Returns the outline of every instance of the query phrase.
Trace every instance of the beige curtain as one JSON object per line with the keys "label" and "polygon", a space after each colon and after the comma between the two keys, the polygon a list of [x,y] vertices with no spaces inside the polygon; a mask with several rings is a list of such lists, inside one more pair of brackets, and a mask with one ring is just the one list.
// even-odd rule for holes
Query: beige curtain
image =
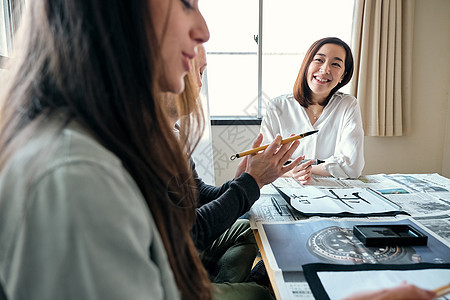
{"label": "beige curtain", "polygon": [[351,92],[359,101],[361,108],[365,133],[368,136],[399,136],[407,134],[410,128],[411,100],[411,74],[413,35],[413,22],[415,1],[409,0],[355,0],[352,41],[352,46],[355,62],[355,72],[351,86]]}

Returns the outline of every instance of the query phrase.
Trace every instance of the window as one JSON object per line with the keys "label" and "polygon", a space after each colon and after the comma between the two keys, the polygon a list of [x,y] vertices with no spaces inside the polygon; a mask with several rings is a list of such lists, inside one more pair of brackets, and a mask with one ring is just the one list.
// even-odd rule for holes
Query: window
{"label": "window", "polygon": [[213,1],[200,1],[200,8],[208,24],[212,37],[205,45],[208,57],[208,66],[206,74],[210,112],[211,116],[244,117],[260,118],[264,115],[265,105],[270,99],[283,94],[292,93],[292,88],[305,53],[311,44],[318,39],[329,36],[339,37],[350,45],[354,0],[324,0],[319,2],[307,0],[259,0],[247,1],[229,0],[226,5],[218,5]]}
{"label": "window", "polygon": [[7,22],[6,24],[5,13],[4,15],[5,9],[4,10],[5,3],[1,0],[0,1],[0,62],[1,64],[1,59],[2,57],[6,57],[8,56],[7,45],[7,40],[6,33],[7,33],[6,26]]}
{"label": "window", "polygon": [[19,23],[21,14],[24,4],[25,0],[0,0],[0,60],[6,59],[9,55],[12,48],[13,40],[13,36]]}
{"label": "window", "polygon": [[[206,73],[208,95],[211,115],[235,115],[237,111],[241,113],[257,99],[258,77],[258,65],[257,56],[258,46],[253,36],[258,34],[258,0],[229,0],[218,6],[216,1],[200,1],[199,5],[208,25],[211,35],[210,40],[205,44],[208,65]],[[250,115],[255,115],[255,110],[245,112]]]}

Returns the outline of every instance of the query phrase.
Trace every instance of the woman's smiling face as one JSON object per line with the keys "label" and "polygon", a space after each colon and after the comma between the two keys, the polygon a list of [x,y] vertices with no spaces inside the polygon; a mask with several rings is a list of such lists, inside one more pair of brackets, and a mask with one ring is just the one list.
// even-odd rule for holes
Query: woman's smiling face
{"label": "woman's smiling face", "polygon": [[331,91],[343,78],[345,74],[345,59],[346,53],[344,48],[339,45],[328,43],[330,44],[324,44],[317,52],[314,56],[308,68],[307,77],[308,85],[312,93],[312,96],[315,102],[323,100],[329,95]]}

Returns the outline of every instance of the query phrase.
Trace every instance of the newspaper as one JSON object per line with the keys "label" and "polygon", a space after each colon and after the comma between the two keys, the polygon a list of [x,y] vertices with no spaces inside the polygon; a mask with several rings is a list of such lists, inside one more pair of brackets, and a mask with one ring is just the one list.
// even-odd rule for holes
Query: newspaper
{"label": "newspaper", "polygon": [[448,242],[450,243],[450,215],[446,214],[448,215],[434,216],[416,217],[415,220],[416,220],[432,231],[437,234]]}
{"label": "newspaper", "polygon": [[[319,177],[315,176],[311,184],[303,186],[296,180],[291,177],[281,177],[273,183],[282,188],[292,188],[299,189],[312,186],[321,189],[368,188],[376,191],[400,207],[402,211],[406,212],[413,217],[438,217],[444,215],[450,215],[450,179],[444,177],[435,173],[433,174],[394,174],[390,175],[382,174],[361,176],[360,178],[351,180],[341,180],[330,177]],[[288,205],[272,185],[266,185],[261,191],[261,198],[253,205],[248,214],[253,229],[256,229],[256,221],[285,221],[302,219],[304,218]],[[268,196],[272,196],[276,198],[283,211],[283,215],[279,216]]]}

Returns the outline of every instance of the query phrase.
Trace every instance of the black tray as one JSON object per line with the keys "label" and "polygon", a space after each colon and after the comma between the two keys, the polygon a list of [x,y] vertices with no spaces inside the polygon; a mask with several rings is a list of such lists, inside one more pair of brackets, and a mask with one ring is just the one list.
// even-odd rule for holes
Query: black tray
{"label": "black tray", "polygon": [[409,225],[394,225],[387,224],[383,225],[353,225],[353,231],[354,235],[366,246],[385,246],[408,245],[427,245],[427,236],[417,229]]}

